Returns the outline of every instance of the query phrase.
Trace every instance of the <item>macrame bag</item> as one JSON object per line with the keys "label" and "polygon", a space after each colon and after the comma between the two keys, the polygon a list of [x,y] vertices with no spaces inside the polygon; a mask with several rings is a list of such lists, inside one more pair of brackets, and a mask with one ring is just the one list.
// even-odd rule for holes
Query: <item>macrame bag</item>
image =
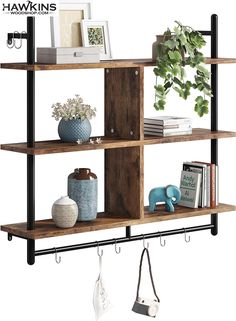
{"label": "macrame bag", "polygon": [[111,308],[110,299],[109,301],[108,295],[105,289],[103,280],[102,275],[102,256],[99,256],[99,275],[97,280],[95,284],[93,299],[93,303],[95,312],[95,315],[97,320],[106,312]]}

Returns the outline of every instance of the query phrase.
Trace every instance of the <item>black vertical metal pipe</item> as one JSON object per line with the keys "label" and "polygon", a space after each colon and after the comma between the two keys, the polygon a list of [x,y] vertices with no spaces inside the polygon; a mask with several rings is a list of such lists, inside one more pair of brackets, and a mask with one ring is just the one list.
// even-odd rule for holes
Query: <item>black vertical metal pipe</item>
{"label": "black vertical metal pipe", "polygon": [[[211,131],[217,131],[218,129],[218,64],[211,64],[211,85],[213,97],[211,99]],[[218,17],[215,13],[211,17],[211,58],[218,58]],[[218,140],[214,138],[211,142],[211,162],[218,165]],[[218,235],[218,214],[212,214],[211,217],[211,224],[215,225],[211,230],[212,235]]]}
{"label": "black vertical metal pipe", "polygon": [[[35,137],[35,71],[27,71],[27,146],[30,147],[34,147]],[[34,64],[35,62],[35,18],[33,17],[28,17],[27,20],[27,64]]]}
{"label": "black vertical metal pipe", "polygon": [[[34,147],[35,141],[35,71],[27,71],[27,147]],[[31,230],[35,228],[35,155],[27,155],[27,229]],[[35,64],[35,17],[27,17],[27,64]],[[28,238],[27,243],[27,261],[30,265],[34,264],[35,260],[35,241]]]}
{"label": "black vertical metal pipe", "polygon": [[126,238],[131,238],[131,226],[127,226],[126,229]]}

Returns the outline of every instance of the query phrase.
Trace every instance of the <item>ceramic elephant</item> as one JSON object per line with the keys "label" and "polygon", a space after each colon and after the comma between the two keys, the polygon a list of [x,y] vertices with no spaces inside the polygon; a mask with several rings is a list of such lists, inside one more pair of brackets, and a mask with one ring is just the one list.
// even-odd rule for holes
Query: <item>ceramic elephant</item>
{"label": "ceramic elephant", "polygon": [[177,204],[180,200],[181,196],[181,192],[179,188],[176,186],[172,185],[168,185],[165,187],[157,187],[152,189],[149,194],[149,212],[154,212],[157,203],[161,202],[165,202],[165,205],[166,211],[170,212],[174,212],[174,208],[173,204]]}

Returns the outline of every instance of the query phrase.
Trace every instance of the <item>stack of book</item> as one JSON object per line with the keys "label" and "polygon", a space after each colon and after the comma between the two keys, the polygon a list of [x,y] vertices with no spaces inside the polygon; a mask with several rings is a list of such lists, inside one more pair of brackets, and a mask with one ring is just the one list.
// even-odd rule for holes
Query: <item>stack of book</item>
{"label": "stack of book", "polygon": [[156,117],[144,118],[144,134],[147,135],[156,136],[160,136],[167,137],[165,136],[184,135],[191,134],[192,132],[192,122],[190,118],[183,117],[169,116],[158,116]]}
{"label": "stack of book", "polygon": [[204,162],[195,161],[193,162],[183,162],[183,169],[181,175],[180,187],[182,196],[179,205],[195,208],[200,207],[211,207],[213,208],[217,206],[219,197],[218,186],[219,186],[218,181],[219,174],[218,173],[218,165],[213,164]]}

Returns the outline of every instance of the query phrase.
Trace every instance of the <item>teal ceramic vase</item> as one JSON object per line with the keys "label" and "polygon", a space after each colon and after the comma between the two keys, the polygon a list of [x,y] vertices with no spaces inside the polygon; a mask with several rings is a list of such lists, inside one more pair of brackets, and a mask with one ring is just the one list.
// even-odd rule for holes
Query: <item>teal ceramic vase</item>
{"label": "teal ceramic vase", "polygon": [[82,120],[80,119],[67,120],[61,119],[58,126],[58,132],[60,139],[64,142],[78,142],[76,141],[80,140],[83,142],[85,142],[89,140],[91,133],[91,125],[89,120],[87,119]]}
{"label": "teal ceramic vase", "polygon": [[93,173],[92,173],[90,169],[86,168],[77,168],[68,177],[68,193],[69,197],[77,203],[78,209],[78,221],[88,221],[95,220],[97,216],[97,176]]}

